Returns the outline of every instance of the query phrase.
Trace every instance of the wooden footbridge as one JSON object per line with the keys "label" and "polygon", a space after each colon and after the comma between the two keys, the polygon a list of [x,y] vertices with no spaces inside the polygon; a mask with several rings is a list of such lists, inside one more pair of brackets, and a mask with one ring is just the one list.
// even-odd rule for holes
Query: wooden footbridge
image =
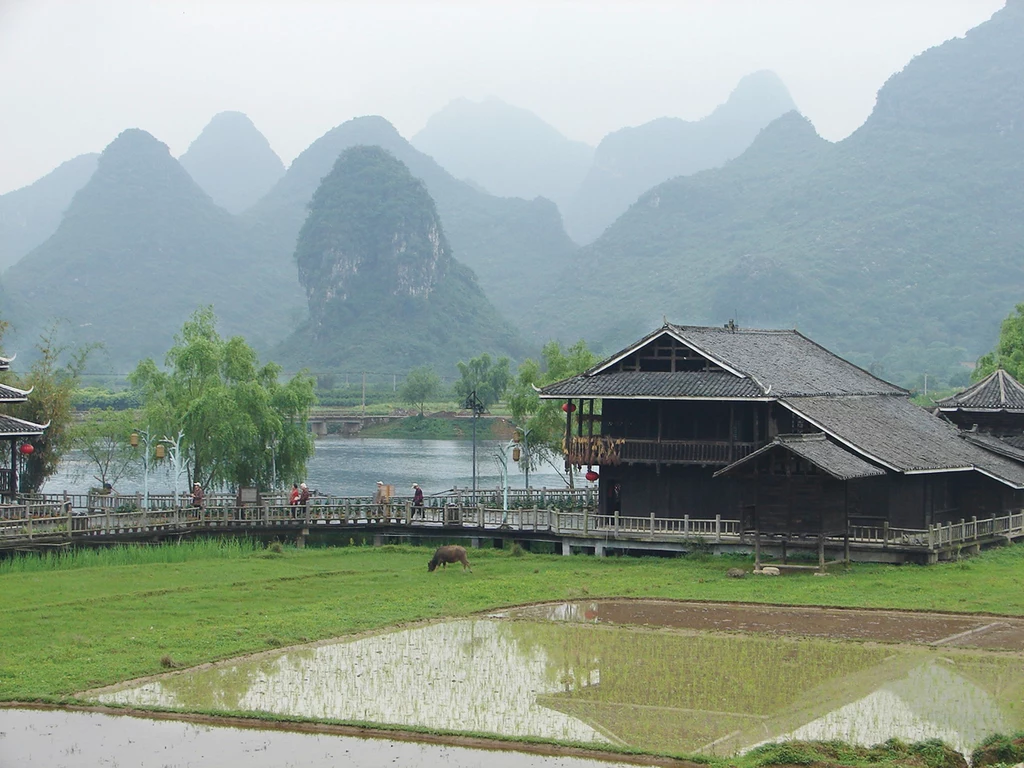
{"label": "wooden footbridge", "polygon": [[746,552],[785,560],[796,551],[818,556],[817,567],[852,560],[894,562],[933,562],[1024,538],[1024,511],[981,520],[974,519],[918,530],[879,526],[850,526],[848,530],[820,535],[768,535],[742,529],[739,519],[647,516],[625,516],[597,512],[595,489],[509,489],[507,510],[502,490],[477,491],[455,490],[428,498],[422,510],[413,507],[411,498],[393,498],[381,505],[366,497],[313,497],[306,506],[288,505],[283,497],[267,496],[243,503],[234,495],[208,494],[204,508],[192,508],[186,496],[151,495],[146,505],[140,496],[41,494],[20,497],[17,504],[0,506],[0,552],[50,550],[58,548],[172,540],[202,535],[242,535],[295,540],[301,547],[310,536],[347,543],[353,536],[372,536],[375,545],[394,541],[469,540],[474,547],[485,541],[549,542],[564,553],[627,553]]}

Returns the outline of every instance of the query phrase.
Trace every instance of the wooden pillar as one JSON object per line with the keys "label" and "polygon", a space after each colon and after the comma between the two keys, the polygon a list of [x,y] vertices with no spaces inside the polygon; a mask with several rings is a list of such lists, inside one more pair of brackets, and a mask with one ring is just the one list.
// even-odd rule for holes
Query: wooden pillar
{"label": "wooden pillar", "polygon": [[823,574],[825,571],[825,539],[824,534],[819,534],[818,545],[818,549],[819,569]]}
{"label": "wooden pillar", "polygon": [[18,454],[16,446],[16,439],[12,438],[10,442],[11,458],[10,487],[8,489],[12,503],[15,499],[18,491],[18,485],[19,481],[17,468]]}
{"label": "wooden pillar", "polygon": [[730,463],[736,461],[738,458],[735,453],[735,404],[730,401],[729,408],[729,459]]}

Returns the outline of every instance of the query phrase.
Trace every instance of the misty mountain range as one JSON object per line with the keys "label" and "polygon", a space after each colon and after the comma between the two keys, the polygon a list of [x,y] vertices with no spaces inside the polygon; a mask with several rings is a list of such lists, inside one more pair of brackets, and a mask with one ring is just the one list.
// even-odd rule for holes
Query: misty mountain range
{"label": "misty mountain range", "polygon": [[[947,377],[994,344],[999,322],[1024,296],[1021,168],[1024,115],[1024,7],[1015,1],[968,34],[919,55],[882,87],[873,113],[861,128],[842,142],[827,143],[797,111],[783,83],[769,71],[744,77],[728,100],[700,122],[667,118],[613,132],[595,148],[567,139],[532,113],[494,100],[453,102],[408,142],[381,116],[352,119],[317,139],[286,168],[254,125],[241,113],[218,114],[179,160],[145,131],[126,130],[99,155],[77,157],[29,187],[0,196],[0,315],[15,322],[22,348],[51,317],[67,318],[72,342],[103,342],[108,365],[120,371],[143,356],[160,357],[184,319],[199,304],[212,303],[226,333],[239,333],[291,364],[339,370],[380,360],[377,370],[400,370],[426,363],[448,365],[471,349],[522,356],[550,338],[583,339],[599,350],[617,348],[663,321],[793,327],[901,384],[924,372]],[[444,237],[444,271],[461,285],[418,314],[389,300],[388,280],[401,282],[395,254],[340,235],[355,225],[354,211],[378,238],[424,243]],[[374,264],[375,280],[357,281],[359,298],[325,313],[310,275],[339,275],[356,265]],[[354,176],[334,173],[345,151],[369,145],[383,149]],[[427,196],[403,192],[404,215],[392,209],[387,190],[412,189],[403,172],[418,180]],[[316,248],[302,232],[315,213],[321,225]],[[438,312],[453,319],[447,338],[433,324]],[[414,234],[407,221],[433,221],[437,221]],[[315,250],[319,270],[301,268]],[[328,203],[327,182],[344,207]],[[413,261],[434,258],[417,245]]]}

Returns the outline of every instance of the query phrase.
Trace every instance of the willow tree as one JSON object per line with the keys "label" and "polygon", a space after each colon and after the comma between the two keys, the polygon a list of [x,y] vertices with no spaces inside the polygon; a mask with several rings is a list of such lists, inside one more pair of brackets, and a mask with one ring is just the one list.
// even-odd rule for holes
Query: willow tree
{"label": "willow tree", "polygon": [[131,384],[138,389],[143,402],[139,427],[147,429],[152,439],[175,438],[180,431],[184,435],[179,451],[190,463],[190,480],[206,486],[256,486],[268,490],[275,480],[296,480],[304,478],[306,463],[313,453],[313,443],[307,427],[309,410],[315,401],[313,377],[301,373],[281,384],[281,367],[271,362],[261,366],[254,350],[240,336],[222,340],[216,330],[216,319],[211,307],[198,309],[184,325],[167,354],[163,370],[151,358],[141,362],[130,376]]}
{"label": "willow tree", "polygon": [[543,347],[540,361],[527,358],[518,368],[516,379],[509,388],[508,403],[515,424],[528,434],[528,459],[530,468],[536,468],[540,462],[549,461],[555,456],[562,454],[565,434],[565,415],[561,409],[561,401],[541,400],[537,392],[537,388],[574,376],[593,367],[598,359],[581,340],[564,350],[557,341],[551,341]]}

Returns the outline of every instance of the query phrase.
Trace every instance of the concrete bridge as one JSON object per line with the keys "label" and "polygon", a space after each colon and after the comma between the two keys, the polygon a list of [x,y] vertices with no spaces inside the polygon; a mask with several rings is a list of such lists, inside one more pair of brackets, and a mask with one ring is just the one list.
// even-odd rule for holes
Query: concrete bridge
{"label": "concrete bridge", "polygon": [[325,436],[329,434],[339,434],[345,436],[357,435],[364,427],[376,424],[381,424],[400,419],[405,417],[388,415],[378,416],[364,416],[338,413],[327,410],[319,410],[315,409],[311,412],[308,422],[310,430],[316,436]]}

